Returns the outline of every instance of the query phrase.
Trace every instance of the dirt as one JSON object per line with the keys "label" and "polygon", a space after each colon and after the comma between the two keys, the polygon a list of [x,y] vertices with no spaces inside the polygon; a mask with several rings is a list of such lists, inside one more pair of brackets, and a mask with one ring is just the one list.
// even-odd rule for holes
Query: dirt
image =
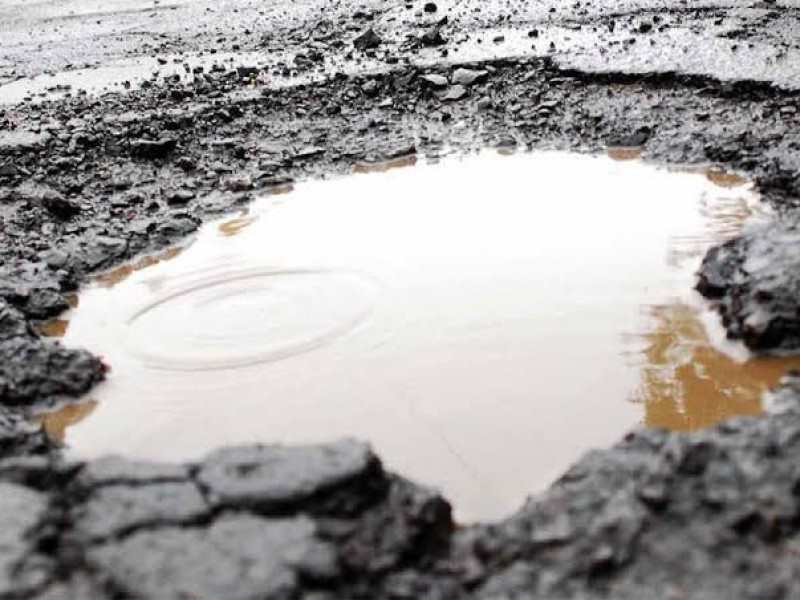
{"label": "dirt", "polygon": [[[87,277],[146,252],[158,251],[194,232],[205,218],[239,208],[261,192],[299,180],[348,173],[364,163],[493,147],[604,151],[608,146],[641,147],[645,161],[711,165],[749,177],[777,214],[772,222],[710,252],[701,271],[700,290],[715,299],[729,332],[759,352],[798,350],[796,215],[798,192],[797,11],[791,3],[535,3],[420,3],[310,1],[301,4],[237,2],[146,3],[119,1],[104,5],[96,2],[3,3],[0,7],[0,84],[0,99],[0,211],[0,486],[0,596],[52,598],[207,597],[244,598],[797,598],[799,384],[789,378],[765,417],[738,418],[703,432],[682,435],[655,430],[632,434],[615,447],[590,453],[548,491],[527,503],[516,515],[491,525],[456,528],[442,497],[384,471],[371,451],[353,442],[310,448],[246,448],[225,450],[185,466],[134,463],[121,458],[71,463],[25,414],[80,397],[102,379],[105,367],[97,357],[41,338],[32,323],[62,314]],[[61,88],[19,103],[26,79],[87,69],[112,79],[120,61],[169,64],[177,57],[189,73],[117,81],[113,92]]]}

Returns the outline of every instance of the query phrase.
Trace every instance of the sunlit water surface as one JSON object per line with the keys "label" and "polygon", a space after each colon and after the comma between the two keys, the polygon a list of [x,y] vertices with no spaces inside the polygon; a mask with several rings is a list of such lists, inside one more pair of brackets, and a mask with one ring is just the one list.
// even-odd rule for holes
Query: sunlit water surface
{"label": "sunlit water surface", "polygon": [[[629,429],[641,425],[688,429],[709,425],[729,415],[759,413],[761,393],[793,361],[749,360],[735,347],[711,346],[704,322],[715,322],[691,291],[694,272],[705,249],[735,234],[758,211],[756,194],[740,178],[720,172],[678,172],[610,158],[550,153],[502,155],[488,153],[399,169],[417,162],[413,157],[378,166],[362,165],[352,177],[303,184],[290,194],[266,196],[238,215],[205,226],[191,244],[105,274],[84,291],[68,322],[48,323],[48,332],[103,356],[113,370],[87,403],[44,417],[47,428],[81,458],[111,452],[152,459],[193,459],[222,444],[317,442],[348,436],[369,440],[391,470],[443,490],[464,520],[493,519],[518,507],[524,497],[545,487],[586,450],[611,444]],[[635,158],[636,152],[611,152],[616,159]]]}

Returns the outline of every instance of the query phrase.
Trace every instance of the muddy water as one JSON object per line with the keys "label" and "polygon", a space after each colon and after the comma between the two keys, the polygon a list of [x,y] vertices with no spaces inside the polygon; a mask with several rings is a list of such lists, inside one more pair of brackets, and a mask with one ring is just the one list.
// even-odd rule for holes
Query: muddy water
{"label": "muddy water", "polygon": [[303,184],[290,194],[263,198],[244,212],[205,227],[188,247],[144,260],[101,277],[83,293],[67,324],[52,327],[68,344],[85,347],[103,356],[113,369],[86,410],[48,416],[44,422],[81,457],[113,452],[157,459],[192,459],[221,444],[249,442],[310,442],[353,436],[371,441],[391,469],[444,490],[464,519],[492,519],[517,507],[525,496],[544,487],[586,450],[615,442],[626,430],[641,424],[682,429],[705,426],[727,415],[758,413],[760,392],[778,376],[785,363],[744,361],[734,347],[717,349],[709,343],[702,304],[690,294],[695,269],[706,247],[735,233],[753,213],[758,199],[744,182],[726,174],[666,171],[633,161],[550,153],[504,156],[492,153],[428,164],[408,158],[381,165],[361,165],[351,178]]}

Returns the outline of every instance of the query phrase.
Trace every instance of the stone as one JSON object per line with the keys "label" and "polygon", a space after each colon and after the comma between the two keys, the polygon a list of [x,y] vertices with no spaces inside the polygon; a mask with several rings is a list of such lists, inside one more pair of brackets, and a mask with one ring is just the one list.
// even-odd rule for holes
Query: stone
{"label": "stone", "polygon": [[750,349],[757,352],[791,351],[800,349],[800,315],[797,310],[797,299],[800,295],[800,217],[790,215],[780,219],[774,219],[752,226],[735,238],[709,251],[702,262],[698,276],[697,290],[705,296],[716,301],[715,305],[721,316],[730,338],[740,340]]}
{"label": "stone", "polygon": [[169,194],[166,199],[168,204],[174,206],[181,206],[186,204],[190,201],[195,198],[196,194],[192,191],[187,189],[179,189]]}
{"label": "stone", "polygon": [[56,217],[63,220],[68,219],[78,214],[81,210],[80,204],[65,197],[63,194],[49,186],[42,184],[29,184],[19,187],[18,194],[23,198],[35,205],[40,206]]}
{"label": "stone", "polygon": [[461,68],[454,70],[451,79],[452,83],[455,84],[465,86],[470,86],[479,81],[485,79],[489,72],[485,70],[476,70]]}
{"label": "stone", "polygon": [[157,140],[138,139],[130,141],[130,147],[131,153],[135,158],[150,159],[160,159],[165,158],[175,150],[177,146],[177,141],[175,138],[165,137]]}
{"label": "stone", "polygon": [[440,96],[440,99],[445,102],[449,102],[458,101],[464,98],[469,93],[466,87],[462,85],[452,85],[446,92]]}
{"label": "stone", "polygon": [[[0,405],[0,459],[4,460],[13,457],[30,457],[35,461],[37,455],[49,452],[54,449],[54,445],[43,432],[40,427],[34,425],[19,412]],[[48,464],[45,469],[50,469]]]}
{"label": "stone", "polygon": [[231,514],[218,520],[208,528],[171,528],[135,533],[121,542],[98,547],[89,552],[89,563],[111,580],[116,588],[143,600],[184,600],[188,598],[224,598],[228,600],[289,599],[297,596],[300,575],[305,572],[318,575],[321,571],[331,578],[337,574],[335,555],[327,545],[316,538],[314,523],[306,518],[268,520],[246,515]]}
{"label": "stone", "polygon": [[435,26],[424,33],[419,37],[419,41],[422,46],[432,47],[444,45],[447,41],[442,34],[441,27]]}
{"label": "stone", "polygon": [[0,297],[24,314],[28,319],[45,319],[56,316],[70,307],[61,293],[62,282],[56,274],[41,263],[30,263],[17,268],[0,266]]}
{"label": "stone", "polygon": [[183,237],[197,230],[200,224],[199,219],[186,215],[177,215],[166,219],[157,226],[154,238],[158,241],[159,245],[165,245],[174,242]]}
{"label": "stone", "polygon": [[428,74],[420,77],[420,79],[432,87],[439,89],[447,87],[449,83],[447,78],[445,76],[437,74]]}
{"label": "stone", "polygon": [[0,300],[0,342],[20,337],[28,337],[32,335],[24,315],[20,311],[12,307],[5,300]]}
{"label": "stone", "polygon": [[375,80],[369,80],[362,85],[361,88],[365,95],[369,97],[374,97],[378,95],[380,91],[380,87],[379,83]]}
{"label": "stone", "polygon": [[364,51],[377,48],[382,44],[382,40],[378,34],[371,27],[357,37],[353,42],[354,47],[359,50]]}
{"label": "stone", "polygon": [[28,537],[33,529],[42,519],[48,507],[47,497],[26,487],[9,483],[0,483],[0,596],[5,597],[13,593],[19,594],[21,582],[16,571],[19,564],[33,549]]}
{"label": "stone", "polygon": [[43,132],[36,132],[23,129],[0,131],[0,155],[13,153],[43,147],[50,141],[52,137],[49,133]]}
{"label": "stone", "polygon": [[493,107],[493,102],[489,96],[484,96],[479,99],[477,103],[477,107],[481,110],[487,110]]}
{"label": "stone", "polygon": [[366,444],[345,440],[334,444],[298,447],[270,446],[254,446],[223,449],[213,453],[202,463],[197,475],[198,482],[207,490],[216,504],[228,507],[251,507],[265,512],[278,511],[287,505],[297,505],[312,500],[321,494],[348,487],[357,487],[358,483],[374,478],[381,479],[380,463]]}
{"label": "stone", "polygon": [[88,463],[81,471],[77,479],[81,487],[92,488],[105,485],[122,484],[132,485],[148,483],[179,482],[187,480],[189,476],[189,468],[185,465],[134,460],[118,456],[106,456]]}
{"label": "stone", "polygon": [[101,362],[86,351],[67,349],[55,343],[34,339],[14,338],[0,343],[0,406],[19,406],[50,405],[62,400],[78,398],[89,391],[93,386],[105,378],[105,369]]}
{"label": "stone", "polygon": [[168,482],[134,486],[128,484],[104,486],[91,493],[88,501],[75,512],[72,517],[75,521],[74,529],[77,535],[87,540],[96,541],[120,536],[136,529],[158,525],[178,525],[191,523],[196,521],[207,513],[208,508],[199,490],[193,483],[183,482]]}
{"label": "stone", "polygon": [[74,263],[76,258],[82,270],[91,271],[96,270],[104,266],[108,266],[111,262],[124,256],[127,250],[127,241],[121,238],[103,235],[97,235],[88,237],[82,247],[74,250],[70,253]]}

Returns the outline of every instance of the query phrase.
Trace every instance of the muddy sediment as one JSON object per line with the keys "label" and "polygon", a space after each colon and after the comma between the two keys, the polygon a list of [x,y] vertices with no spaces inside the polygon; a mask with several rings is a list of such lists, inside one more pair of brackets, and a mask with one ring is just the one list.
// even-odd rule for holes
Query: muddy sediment
{"label": "muddy sediment", "polygon": [[[708,255],[700,273],[700,291],[715,300],[730,333],[756,351],[797,350],[796,216],[799,129],[791,42],[796,10],[779,5],[683,9],[651,3],[625,13],[593,6],[578,18],[545,4],[507,24],[504,14],[483,16],[483,26],[444,5],[395,19],[395,6],[342,3],[324,19],[309,8],[260,25],[260,36],[243,34],[255,28],[247,10],[216,25],[241,33],[218,45],[232,51],[255,50],[270,43],[303,50],[301,59],[266,69],[268,77],[312,73],[321,56],[380,61],[381,69],[328,70],[313,83],[261,84],[258,64],[201,69],[190,78],[165,77],[124,93],[56,95],[0,107],[0,486],[0,596],[54,598],[272,597],[277,598],[797,598],[797,441],[800,437],[800,386],[795,378],[786,379],[767,416],[738,418],[699,433],[634,432],[616,446],[588,454],[547,491],[498,524],[455,529],[445,499],[386,471],[370,450],[355,442],[291,449],[273,447],[228,449],[182,466],[107,458],[80,464],[63,458],[55,441],[27,419],[29,412],[81,397],[105,375],[101,359],[41,337],[34,323],[59,315],[70,306],[71,296],[88,277],[144,253],[165,248],[195,232],[203,220],[246,204],[255,194],[304,179],[347,173],[368,162],[490,147],[547,148],[597,153],[609,146],[638,147],[647,161],[718,166],[750,177],[776,213],[774,222],[749,231]],[[3,24],[20,29],[3,47],[2,82],[72,67],[24,42],[26,27],[66,48],[70,37],[6,13]],[[460,30],[501,48],[496,57],[459,58]],[[198,50],[210,37],[183,42],[165,25],[157,52]],[[153,48],[108,44],[103,52],[152,57]],[[538,49],[503,53],[502,46],[514,31]],[[713,49],[679,61],[700,35],[710,38]],[[78,17],[69,22],[79,32],[90,26]],[[585,50],[577,47],[579,32],[589,35]],[[590,52],[608,47],[606,62]]]}

